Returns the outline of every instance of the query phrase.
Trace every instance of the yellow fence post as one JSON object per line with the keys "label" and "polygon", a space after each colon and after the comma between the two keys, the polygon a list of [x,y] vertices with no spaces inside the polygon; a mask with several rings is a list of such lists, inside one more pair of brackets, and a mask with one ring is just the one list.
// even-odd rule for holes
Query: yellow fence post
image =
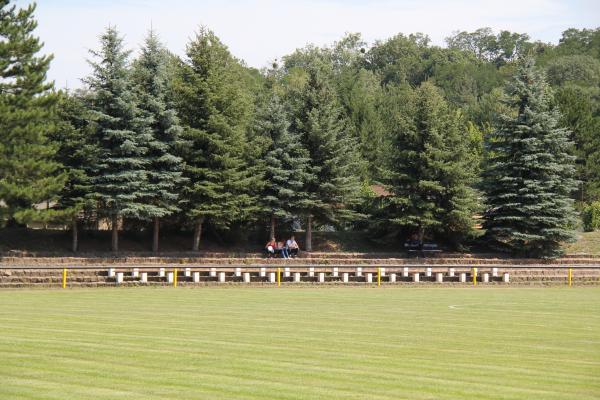
{"label": "yellow fence post", "polygon": [[174,268],[173,275],[173,286],[176,287],[177,287],[178,282],[177,278],[178,280],[177,274],[178,276],[178,269],[176,268]]}
{"label": "yellow fence post", "polygon": [[475,266],[473,269],[473,285],[476,286],[477,284],[477,269]]}
{"label": "yellow fence post", "polygon": [[381,269],[379,266],[378,268],[377,281],[377,285],[380,286],[381,286]]}
{"label": "yellow fence post", "polygon": [[281,269],[279,266],[277,269],[277,281],[278,287],[281,286]]}
{"label": "yellow fence post", "polygon": [[572,268],[569,268],[568,273],[568,284],[570,288],[572,285]]}
{"label": "yellow fence post", "polygon": [[65,268],[63,269],[62,278],[62,287],[63,289],[66,288],[67,278],[67,269]]}

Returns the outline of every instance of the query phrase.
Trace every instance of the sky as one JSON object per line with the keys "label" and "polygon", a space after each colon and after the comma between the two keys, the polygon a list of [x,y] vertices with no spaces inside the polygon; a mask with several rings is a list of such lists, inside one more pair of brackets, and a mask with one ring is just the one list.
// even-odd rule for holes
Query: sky
{"label": "sky", "polygon": [[[213,30],[229,48],[232,53],[250,66],[261,68],[307,44],[330,45],[348,32],[360,32],[368,43],[386,39],[398,33],[406,34],[420,32],[429,35],[433,44],[444,45],[444,39],[457,30],[471,31],[482,27],[526,33],[534,40],[557,43],[563,31],[569,28],[594,28],[600,26],[600,0],[455,0],[451,1],[433,0],[247,0],[200,0],[196,1],[176,0],[38,0],[36,15],[39,25],[36,33],[45,44],[43,52],[55,54],[48,77],[60,88],[77,88],[82,86],[81,79],[91,71],[87,63],[89,50],[98,48],[99,36],[109,24],[115,26],[125,38],[126,46],[136,53],[150,27],[156,31],[165,45],[176,54],[184,55],[186,44],[200,25],[204,25]],[[15,0],[18,6],[28,5],[31,0]]]}

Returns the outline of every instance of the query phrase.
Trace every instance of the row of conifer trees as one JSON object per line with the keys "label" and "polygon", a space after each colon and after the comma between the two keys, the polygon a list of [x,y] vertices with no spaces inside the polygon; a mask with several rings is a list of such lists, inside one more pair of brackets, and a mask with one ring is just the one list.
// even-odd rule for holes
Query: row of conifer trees
{"label": "row of conifer trees", "polygon": [[[110,27],[101,35],[99,48],[91,53],[92,72],[84,81],[84,88],[73,93],[57,92],[44,80],[51,58],[37,55],[42,47],[34,32],[33,7],[21,11],[4,0],[0,4],[3,18],[2,35],[9,38],[0,48],[10,56],[0,72],[4,78],[0,92],[3,137],[0,143],[0,196],[5,222],[22,224],[32,220],[69,221],[73,232],[73,250],[77,250],[77,232],[83,218],[108,219],[112,228],[112,249],[117,252],[119,225],[122,220],[152,221],[154,251],[158,251],[161,221],[173,218],[194,229],[192,250],[199,250],[204,224],[225,230],[234,224],[270,221],[270,235],[274,235],[277,222],[300,221],[306,230],[305,248],[311,250],[312,224],[333,225],[341,229],[370,229],[374,236],[434,236],[458,246],[473,233],[474,216],[481,213],[490,243],[496,247],[538,256],[559,255],[561,243],[572,238],[575,216],[571,195],[576,188],[574,160],[568,130],[558,127],[560,114],[553,101],[552,91],[530,57],[515,61],[514,76],[509,82],[493,128],[485,137],[447,98],[435,82],[425,80],[417,85],[381,83],[382,97],[367,103],[369,91],[344,90],[343,85],[354,81],[367,82],[377,75],[355,64],[363,48],[347,56],[308,46],[260,73],[234,58],[213,32],[200,27],[181,58],[167,52],[154,32],[149,32],[138,56],[132,61],[116,28]],[[48,211],[34,207],[43,201],[53,205]],[[378,194],[372,190],[374,183],[385,191]]]}

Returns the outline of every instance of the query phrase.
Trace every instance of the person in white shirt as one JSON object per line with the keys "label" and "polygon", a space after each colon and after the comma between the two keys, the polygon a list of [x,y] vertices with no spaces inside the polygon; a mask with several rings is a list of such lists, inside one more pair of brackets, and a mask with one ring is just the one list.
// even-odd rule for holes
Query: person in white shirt
{"label": "person in white shirt", "polygon": [[288,250],[289,256],[297,256],[299,251],[299,247],[296,241],[295,242],[295,237],[292,235],[286,242],[286,246]]}

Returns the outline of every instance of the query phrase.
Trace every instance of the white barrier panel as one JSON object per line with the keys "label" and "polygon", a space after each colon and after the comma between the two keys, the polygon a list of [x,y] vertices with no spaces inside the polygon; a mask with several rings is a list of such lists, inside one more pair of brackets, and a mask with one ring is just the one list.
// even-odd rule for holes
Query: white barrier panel
{"label": "white barrier panel", "polygon": [[123,272],[120,272],[116,273],[116,283],[119,284],[123,283]]}
{"label": "white barrier panel", "polygon": [[194,272],[193,275],[193,282],[195,283],[199,283],[200,281],[200,272]]}
{"label": "white barrier panel", "polygon": [[362,267],[357,267],[356,270],[356,277],[361,277],[362,275]]}
{"label": "white barrier panel", "polygon": [[266,269],[265,267],[261,267],[260,270],[260,277],[264,277],[262,278],[266,277]]}
{"label": "white barrier panel", "polygon": [[224,283],[226,278],[225,272],[219,272],[218,276],[218,280],[220,283]]}
{"label": "white barrier panel", "polygon": [[485,283],[489,283],[489,273],[483,273],[483,282]]}
{"label": "white barrier panel", "polygon": [[276,276],[275,272],[270,272],[269,275],[269,282],[271,283],[275,283],[276,281]]}
{"label": "white barrier panel", "polygon": [[320,283],[324,283],[325,279],[325,273],[321,272],[318,275],[318,282]]}
{"label": "white barrier panel", "polygon": [[298,283],[301,282],[301,276],[300,272],[294,272],[294,282]]}
{"label": "white barrier panel", "polygon": [[187,277],[191,277],[191,268],[185,268],[184,276]]}
{"label": "white barrier panel", "polygon": [[132,277],[136,278],[139,277],[139,268],[133,268],[132,273]]}
{"label": "white barrier panel", "polygon": [[240,267],[236,267],[235,270],[235,276],[237,277],[241,277],[242,275],[241,269]]}
{"label": "white barrier panel", "polygon": [[246,283],[250,283],[251,281],[250,274],[249,272],[245,272],[243,275],[243,281]]}
{"label": "white barrier panel", "polygon": [[494,267],[493,269],[492,267],[492,277],[498,277],[498,268]]}
{"label": "white barrier panel", "polygon": [[402,276],[406,278],[407,277],[409,276],[409,269],[408,267],[404,267],[403,269]]}
{"label": "white barrier panel", "polygon": [[380,274],[382,277],[386,276],[386,271],[384,267],[381,267],[380,270]]}
{"label": "white barrier panel", "polygon": [[338,277],[338,273],[339,273],[338,267],[333,267],[332,270],[332,276],[334,277]]}
{"label": "white barrier panel", "polygon": [[461,283],[465,283],[466,281],[466,274],[465,272],[461,272],[459,276],[459,279]]}
{"label": "white barrier panel", "polygon": [[345,272],[342,275],[342,279],[344,283],[348,283],[349,279],[349,273]]}
{"label": "white barrier panel", "polygon": [[510,282],[509,273],[507,272],[506,271],[503,275],[503,281],[504,283],[508,283]]}
{"label": "white barrier panel", "polygon": [[173,281],[174,277],[173,272],[168,272],[167,275],[167,282],[169,283],[173,283]]}
{"label": "white barrier panel", "polygon": [[109,268],[108,271],[108,277],[115,277],[115,269],[113,268]]}
{"label": "white barrier panel", "polygon": [[450,277],[454,277],[455,275],[455,268],[449,268],[448,271],[448,276]]}
{"label": "white barrier panel", "polygon": [[148,281],[147,276],[148,276],[147,272],[142,272],[141,275],[141,282],[143,283],[147,283]]}
{"label": "white barrier panel", "polygon": [[366,282],[368,283],[372,283],[373,279],[373,274],[371,273],[367,273],[366,276]]}
{"label": "white barrier panel", "polygon": [[285,278],[289,278],[291,275],[290,269],[289,267],[285,267],[284,270],[284,276]]}
{"label": "white barrier panel", "polygon": [[211,267],[210,270],[210,277],[216,277],[217,275],[216,267]]}
{"label": "white barrier panel", "polygon": [[427,277],[431,277],[432,275],[432,268],[427,268],[426,271],[426,275]]}
{"label": "white barrier panel", "polygon": [[420,277],[418,272],[415,272],[413,275],[413,280],[414,282],[418,282],[420,281]]}
{"label": "white barrier panel", "polygon": [[314,277],[315,275],[315,271],[314,267],[309,267],[309,277]]}
{"label": "white barrier panel", "polygon": [[439,272],[437,272],[436,275],[436,282],[441,283],[443,282],[443,273]]}
{"label": "white barrier panel", "polygon": [[165,277],[165,268],[159,268],[159,277]]}
{"label": "white barrier panel", "polygon": [[389,279],[390,283],[395,283],[396,281],[396,273],[391,273]]}

